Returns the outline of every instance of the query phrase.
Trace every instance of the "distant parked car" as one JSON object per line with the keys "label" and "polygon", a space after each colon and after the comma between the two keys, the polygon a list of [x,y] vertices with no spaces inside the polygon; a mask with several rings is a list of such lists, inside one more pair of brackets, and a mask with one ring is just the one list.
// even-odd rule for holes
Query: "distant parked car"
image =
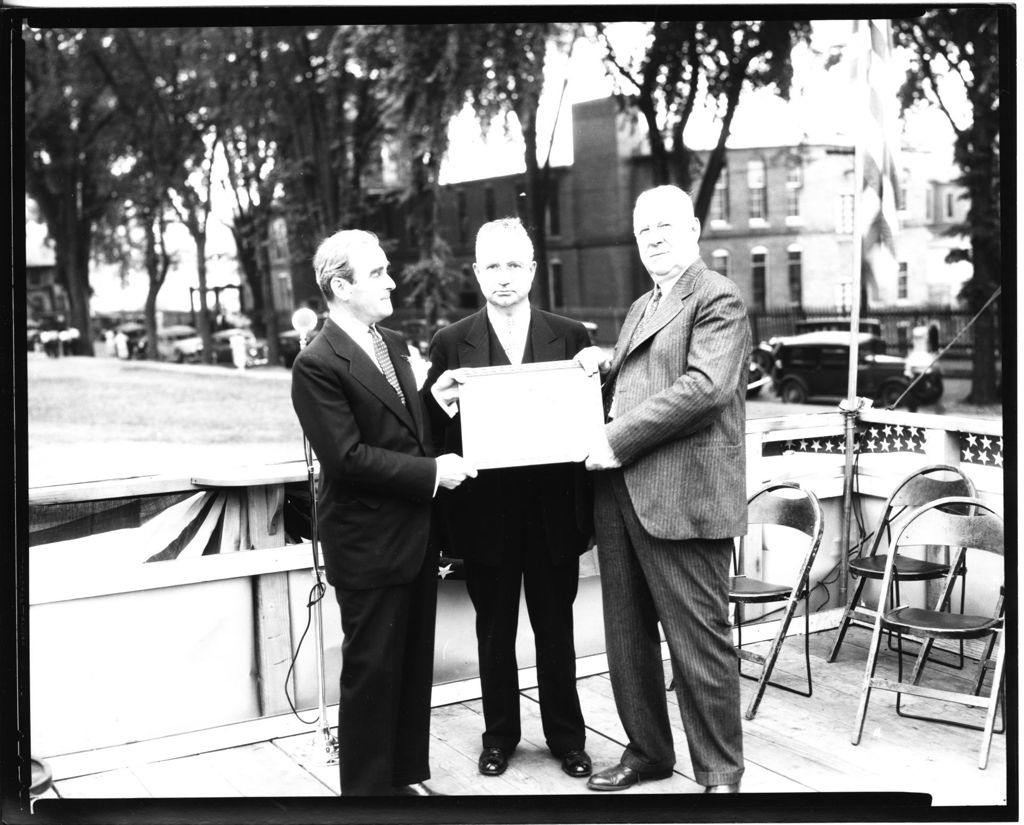
{"label": "distant parked car", "polygon": [[[244,336],[246,344],[246,367],[263,365],[267,364],[266,343],[255,336],[249,329],[226,329],[212,334],[213,354],[213,363],[233,363],[231,340],[236,335]],[[203,345],[201,336],[195,335],[174,342],[172,360],[181,363],[197,363],[202,361]]]}
{"label": "distant parked car", "polygon": [[[849,332],[852,319],[839,316],[831,317],[809,318],[794,321],[795,335],[824,331],[844,331]],[[766,375],[770,375],[773,363],[773,350],[775,343],[783,336],[773,336],[766,341],[762,341],[755,346],[751,355],[752,362],[760,367]],[[882,329],[880,320],[870,318],[860,319],[859,326],[859,331],[882,339]]]}
{"label": "distant parked car", "polygon": [[[279,353],[279,360],[282,365],[290,369],[300,350],[300,344],[299,333],[295,330],[287,330],[280,333],[278,337]],[[319,331],[320,326],[310,332],[307,338],[307,343],[313,339]]]}
{"label": "distant parked car", "polygon": [[[788,403],[802,403],[817,397],[843,397],[847,394],[850,348],[850,334],[842,331],[819,331],[776,339],[773,350],[772,383],[782,400]],[[907,406],[913,408],[920,404],[929,404],[939,400],[944,392],[940,369],[916,365],[903,358],[885,354],[886,344],[879,337],[861,332],[858,343],[857,395],[874,399],[883,406],[888,406],[896,401],[921,372],[927,373],[903,402]]]}
{"label": "distant parked car", "polygon": [[[197,336],[197,332],[194,327],[187,325],[172,325],[159,329],[157,337],[157,349],[162,360],[177,360],[174,346],[176,342]],[[144,335],[139,339],[138,350],[138,357],[143,358],[148,357],[148,336]]]}

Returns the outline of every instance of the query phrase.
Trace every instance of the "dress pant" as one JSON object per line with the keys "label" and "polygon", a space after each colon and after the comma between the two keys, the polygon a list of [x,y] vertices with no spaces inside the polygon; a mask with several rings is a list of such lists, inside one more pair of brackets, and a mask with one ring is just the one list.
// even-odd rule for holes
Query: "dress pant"
{"label": "dress pant", "polygon": [[733,540],[664,540],[647,535],[635,513],[620,469],[595,474],[595,524],[599,554],[607,651],[615,705],[629,741],[620,762],[634,769],[653,770],[673,767],[675,756],[667,704],[658,624],[662,626],[669,649],[679,708],[697,783],[707,785],[738,783],[743,772],[742,735],[738,665],[728,613],[728,584]]}
{"label": "dress pant", "polygon": [[500,566],[484,565],[466,560],[465,567],[467,589],[476,611],[476,625],[485,727],[482,739],[483,748],[498,747],[510,753],[521,739],[520,702],[516,643],[521,587],[535,638],[540,709],[547,746],[556,757],[585,746],[585,728],[576,687],[576,671],[572,606],[578,589],[579,557],[558,565],[551,564],[537,508],[525,507],[507,521],[505,551]]}
{"label": "dress pant", "polygon": [[342,795],[389,795],[392,787],[420,782],[429,778],[429,735],[437,589],[437,557],[427,551],[418,577],[408,584],[364,590],[337,590],[343,633],[338,735]]}

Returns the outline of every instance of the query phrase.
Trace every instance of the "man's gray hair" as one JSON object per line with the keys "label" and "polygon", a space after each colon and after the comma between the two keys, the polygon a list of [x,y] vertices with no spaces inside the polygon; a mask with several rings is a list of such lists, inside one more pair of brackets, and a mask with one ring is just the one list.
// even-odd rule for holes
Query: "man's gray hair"
{"label": "man's gray hair", "polygon": [[534,254],[534,247],[531,239],[521,221],[517,218],[504,218],[492,221],[483,224],[478,231],[475,244],[476,254],[478,258],[480,246],[491,237],[498,234],[505,234],[518,238],[528,247],[532,261]]}
{"label": "man's gray hair", "polygon": [[642,192],[638,196],[634,208],[634,214],[641,201],[648,197],[661,195],[678,202],[684,209],[688,211],[688,217],[694,217],[693,202],[691,196],[684,190],[676,185],[666,184],[653,187]]}
{"label": "man's gray hair", "polygon": [[351,282],[353,278],[353,271],[350,260],[352,250],[358,246],[379,244],[377,236],[372,232],[361,230],[342,230],[328,237],[319,245],[313,260],[313,267],[318,286],[328,303],[334,302],[334,295],[331,285],[332,278],[339,277]]}

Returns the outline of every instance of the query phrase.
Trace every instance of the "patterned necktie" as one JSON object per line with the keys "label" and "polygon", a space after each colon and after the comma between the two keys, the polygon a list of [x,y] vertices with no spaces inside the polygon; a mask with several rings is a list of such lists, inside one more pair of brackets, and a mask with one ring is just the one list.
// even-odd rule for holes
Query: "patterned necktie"
{"label": "patterned necktie", "polygon": [[396,392],[403,404],[407,403],[405,397],[398,380],[396,372],[386,345],[382,337],[374,326],[370,326],[369,330],[374,346],[374,350],[377,361],[385,377]]}
{"label": "patterned necktie", "polygon": [[638,329],[647,323],[655,314],[659,305],[661,294],[661,290],[660,285],[655,284],[653,294],[646,307],[641,320],[637,327]]}

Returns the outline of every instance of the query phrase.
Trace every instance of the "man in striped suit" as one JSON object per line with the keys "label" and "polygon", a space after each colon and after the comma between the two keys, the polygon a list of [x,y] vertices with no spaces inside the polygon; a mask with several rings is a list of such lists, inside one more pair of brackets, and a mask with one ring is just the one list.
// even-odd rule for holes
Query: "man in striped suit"
{"label": "man in striped suit", "polygon": [[698,253],[700,227],[687,194],[673,186],[658,186],[639,195],[632,220],[640,255],[654,287],[632,305],[625,319],[603,386],[610,419],[586,463],[595,473],[595,528],[599,551],[607,651],[616,706],[629,742],[618,764],[594,774],[587,784],[592,790],[613,791],[671,776],[675,758],[665,690],[658,625],[662,627],[670,651],[675,687],[696,781],[708,792],[738,792],[743,768],[739,678],[728,613],[728,582],[733,537],[746,533],[745,396],[750,340],[746,309],[736,284],[706,267]]}

